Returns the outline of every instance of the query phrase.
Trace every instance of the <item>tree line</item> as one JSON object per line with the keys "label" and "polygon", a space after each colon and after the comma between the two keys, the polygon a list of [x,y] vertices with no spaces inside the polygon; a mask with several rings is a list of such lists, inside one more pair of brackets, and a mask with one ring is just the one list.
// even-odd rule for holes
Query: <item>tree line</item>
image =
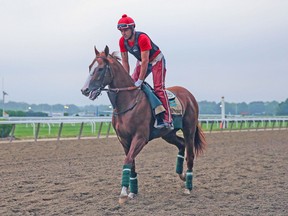
{"label": "tree line", "polygon": [[[243,103],[233,103],[225,102],[225,114],[228,115],[282,115],[288,115],[288,98],[286,101],[279,103],[277,101],[267,102],[258,101],[249,103],[241,102]],[[216,102],[200,101],[199,104],[200,110],[200,114],[221,114],[221,102],[217,103]]]}

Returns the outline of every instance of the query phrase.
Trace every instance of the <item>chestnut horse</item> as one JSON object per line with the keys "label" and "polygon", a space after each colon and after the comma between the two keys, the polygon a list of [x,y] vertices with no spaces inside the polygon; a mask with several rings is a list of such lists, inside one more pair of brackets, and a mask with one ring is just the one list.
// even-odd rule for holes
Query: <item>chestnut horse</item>
{"label": "chestnut horse", "polygon": [[[114,108],[112,119],[112,124],[115,130],[119,140],[123,147],[126,155],[124,162],[122,173],[122,189],[120,194],[119,203],[123,203],[129,198],[134,199],[138,192],[138,184],[135,163],[135,158],[149,141],[154,138],[161,137],[169,143],[175,145],[179,151],[177,157],[176,172],[185,183],[185,193],[189,195],[192,189],[193,167],[194,157],[202,153],[206,145],[205,137],[198,123],[198,105],[193,95],[187,89],[177,86],[166,88],[174,93],[179,100],[183,109],[182,124],[182,130],[184,138],[177,135],[176,133],[179,129],[170,130],[165,128],[159,129],[154,128],[155,119],[152,112],[148,99],[143,91],[135,86],[133,80],[125,70],[119,61],[119,58],[113,53],[109,55],[109,49],[106,45],[104,52],[100,52],[94,47],[96,56],[89,68],[89,75],[85,84],[81,90],[83,94],[93,100],[97,98],[102,91],[107,91],[110,100]],[[183,173],[183,162],[186,157],[187,171]],[[156,135],[151,137],[152,130],[157,130]],[[107,85],[109,89],[104,89]]]}

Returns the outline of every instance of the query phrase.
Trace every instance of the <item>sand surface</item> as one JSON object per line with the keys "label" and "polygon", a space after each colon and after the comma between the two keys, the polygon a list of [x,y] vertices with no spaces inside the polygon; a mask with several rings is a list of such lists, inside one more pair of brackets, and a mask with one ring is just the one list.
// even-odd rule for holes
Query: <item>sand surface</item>
{"label": "sand surface", "polygon": [[175,173],[175,167],[177,148],[160,139],[152,140],[142,151],[136,159],[139,185],[139,195],[137,199],[128,202],[124,205],[118,205],[118,197],[120,193],[121,174],[124,157],[123,149],[116,138],[103,139],[50,141],[0,143],[0,215],[92,215],[194,215],[288,215],[288,130],[276,131],[241,132],[206,134],[209,145],[204,155],[196,159],[194,169],[194,188],[191,195],[183,195],[183,188],[184,184]]}

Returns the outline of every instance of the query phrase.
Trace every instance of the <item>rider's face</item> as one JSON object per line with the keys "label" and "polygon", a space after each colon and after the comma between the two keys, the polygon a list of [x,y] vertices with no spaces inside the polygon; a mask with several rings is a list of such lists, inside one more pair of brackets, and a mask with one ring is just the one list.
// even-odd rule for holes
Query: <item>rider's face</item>
{"label": "rider's face", "polygon": [[129,39],[132,34],[132,29],[128,28],[126,29],[121,29],[120,31],[125,40]]}

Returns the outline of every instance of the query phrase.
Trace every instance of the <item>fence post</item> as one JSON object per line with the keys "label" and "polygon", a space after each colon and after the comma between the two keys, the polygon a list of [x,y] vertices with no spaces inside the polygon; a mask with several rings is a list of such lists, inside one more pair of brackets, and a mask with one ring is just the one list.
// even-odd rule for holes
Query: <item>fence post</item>
{"label": "fence post", "polygon": [[230,132],[232,131],[232,128],[235,121],[233,121],[235,120],[231,121]]}
{"label": "fence post", "polygon": [[213,128],[214,121],[212,121],[210,129],[210,134]]}
{"label": "fence post", "polygon": [[84,123],[85,122],[82,122],[80,128],[79,135],[78,136],[78,140],[80,140],[82,134]]}
{"label": "fence post", "polygon": [[261,123],[261,121],[257,121],[256,131],[258,131],[260,123]]}
{"label": "fence post", "polygon": [[12,124],[11,134],[10,137],[10,141],[8,142],[12,142],[13,139],[16,126],[16,124]]}
{"label": "fence post", "polygon": [[100,122],[99,130],[98,133],[97,138],[99,138],[100,137],[102,128],[103,122]]}
{"label": "fence post", "polygon": [[60,125],[58,133],[57,141],[59,141],[61,136],[63,126],[63,122],[61,122]]}
{"label": "fence post", "polygon": [[38,138],[40,127],[40,123],[37,123],[37,125],[35,133],[34,141],[36,142]]}
{"label": "fence post", "polygon": [[109,136],[111,125],[111,121],[108,126],[106,137],[107,139]]}

